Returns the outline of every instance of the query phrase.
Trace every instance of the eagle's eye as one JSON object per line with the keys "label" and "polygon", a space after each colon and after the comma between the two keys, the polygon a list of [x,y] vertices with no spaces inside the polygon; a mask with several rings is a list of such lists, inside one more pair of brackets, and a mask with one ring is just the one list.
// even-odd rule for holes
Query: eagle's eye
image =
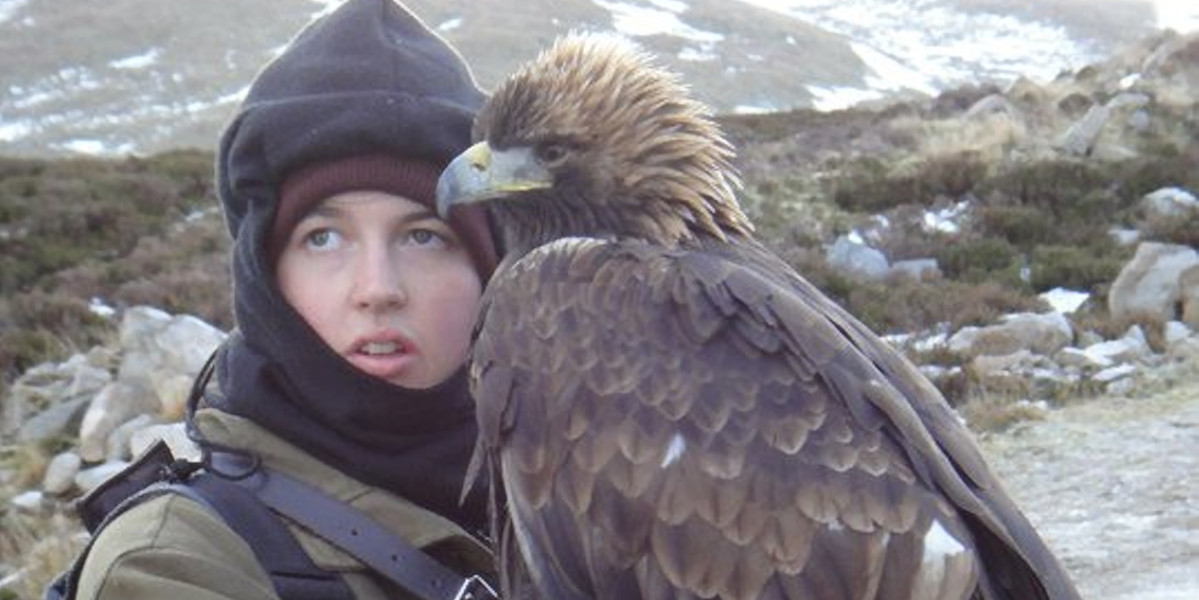
{"label": "eagle's eye", "polygon": [[537,160],[543,165],[547,167],[554,167],[560,165],[566,158],[568,154],[568,149],[563,145],[558,143],[549,142],[537,145],[535,152]]}

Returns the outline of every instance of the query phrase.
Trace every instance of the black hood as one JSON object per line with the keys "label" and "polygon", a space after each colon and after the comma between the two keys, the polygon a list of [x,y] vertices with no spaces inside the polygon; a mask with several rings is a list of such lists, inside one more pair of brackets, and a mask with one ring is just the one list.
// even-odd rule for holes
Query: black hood
{"label": "black hood", "polygon": [[394,491],[472,527],[483,523],[483,505],[478,495],[464,508],[456,502],[475,436],[474,408],[466,390],[464,370],[433,390],[406,390],[359,372],[329,348],[285,300],[276,283],[265,244],[278,203],[278,188],[287,174],[306,165],[356,155],[385,154],[424,159],[442,165],[469,145],[473,114],[485,98],[457,53],[408,11],[390,0],[350,0],[307,27],[259,74],[221,140],[216,168],[219,195],[233,240],[234,309],[241,336],[232,336],[221,369],[221,395],[212,399],[218,407],[252,419],[358,479]]}

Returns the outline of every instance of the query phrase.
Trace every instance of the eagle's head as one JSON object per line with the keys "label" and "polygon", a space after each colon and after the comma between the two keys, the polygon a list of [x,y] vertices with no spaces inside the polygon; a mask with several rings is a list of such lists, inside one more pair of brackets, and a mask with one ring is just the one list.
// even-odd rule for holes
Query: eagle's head
{"label": "eagle's head", "polygon": [[749,236],[752,227],[737,203],[734,191],[741,185],[732,162],[734,152],[704,105],[690,98],[676,75],[652,65],[649,57],[629,42],[610,35],[576,34],[564,37],[501,84],[477,116],[473,132],[477,143],[449,164],[437,187],[438,209],[444,217],[454,205],[487,201],[509,251],[526,250],[560,237],[579,236],[635,237],[672,247],[705,237],[719,239]]}

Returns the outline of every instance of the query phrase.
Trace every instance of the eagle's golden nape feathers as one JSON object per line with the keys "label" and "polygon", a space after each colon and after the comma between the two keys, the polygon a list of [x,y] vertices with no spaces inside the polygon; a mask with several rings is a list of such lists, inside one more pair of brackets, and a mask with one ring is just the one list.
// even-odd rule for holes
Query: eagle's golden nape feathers
{"label": "eagle's golden nape feathers", "polygon": [[740,208],[735,194],[742,184],[733,162],[735,151],[720,130],[707,106],[692,98],[678,75],[655,65],[651,56],[628,40],[609,34],[573,34],[563,37],[499,86],[476,121],[475,137],[502,148],[552,140],[592,149],[590,156],[601,175],[614,178],[608,197],[626,200],[633,211],[644,211],[661,222],[662,237],[676,241],[699,232],[723,240],[728,235],[750,237],[753,227]]}

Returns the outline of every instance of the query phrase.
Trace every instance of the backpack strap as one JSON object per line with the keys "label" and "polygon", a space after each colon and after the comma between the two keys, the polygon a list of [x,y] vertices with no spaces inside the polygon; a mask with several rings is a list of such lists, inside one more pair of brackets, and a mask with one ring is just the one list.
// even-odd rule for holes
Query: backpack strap
{"label": "backpack strap", "polygon": [[77,509],[92,537],[68,570],[53,581],[44,594],[45,600],[71,600],[75,597],[83,566],[100,531],[132,507],[164,494],[178,494],[193,500],[218,516],[250,546],[257,560],[269,576],[277,595],[283,600],[353,600],[353,593],[339,574],[319,568],[300,545],[283,521],[250,492],[236,483],[209,473],[202,473],[183,480],[170,468],[177,465],[165,443],[158,442],[132,465],[81,500]]}
{"label": "backpack strap", "polygon": [[267,572],[279,597],[284,600],[353,599],[353,594],[339,573],[323,569],[316,565],[281,519],[248,490],[236,483],[210,473],[201,473],[182,486],[189,497],[198,497],[214,512],[220,515],[228,525],[244,539],[251,548],[260,564]]}
{"label": "backpack strap", "polygon": [[247,459],[239,455],[218,452],[212,454],[213,468],[220,472],[236,472],[246,475],[235,482],[244,487],[264,505],[291,519],[328,542],[347,552],[382,576],[425,600],[498,600],[498,595],[481,575],[460,576],[402,538],[381,527],[367,515],[343,502],[339,501],[310,485],[260,465],[244,464]]}

